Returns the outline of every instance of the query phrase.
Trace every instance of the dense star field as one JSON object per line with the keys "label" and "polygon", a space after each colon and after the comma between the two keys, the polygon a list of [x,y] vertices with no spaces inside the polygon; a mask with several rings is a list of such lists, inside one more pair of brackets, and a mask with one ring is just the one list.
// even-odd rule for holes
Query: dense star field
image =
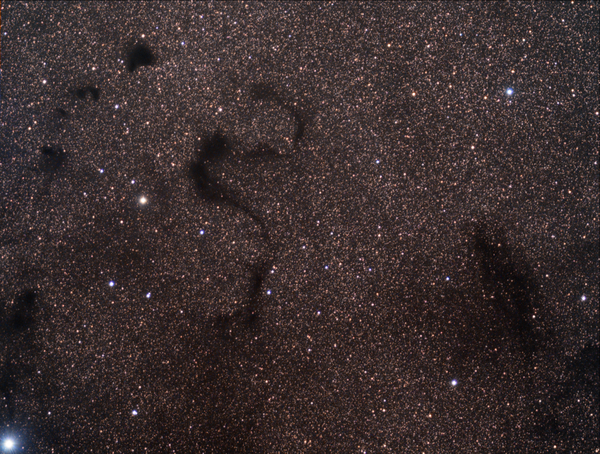
{"label": "dense star field", "polygon": [[2,2],[0,37],[0,453],[599,453],[599,198],[598,175],[599,95],[599,14],[597,2],[201,3],[155,2]]}

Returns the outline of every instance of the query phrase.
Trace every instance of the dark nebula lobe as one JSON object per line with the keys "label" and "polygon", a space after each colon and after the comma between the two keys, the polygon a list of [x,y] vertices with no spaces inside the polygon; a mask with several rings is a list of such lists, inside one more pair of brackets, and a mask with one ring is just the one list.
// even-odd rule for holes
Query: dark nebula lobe
{"label": "dark nebula lobe", "polygon": [[299,141],[303,138],[306,127],[306,122],[297,107],[285,101],[283,97],[279,94],[273,86],[263,82],[253,83],[250,89],[252,97],[255,101],[264,101],[273,103],[288,110],[294,119],[296,126],[296,130],[293,139],[294,145],[298,145]]}
{"label": "dark nebula lobe", "polygon": [[129,53],[127,59],[127,67],[128,71],[132,73],[138,68],[142,66],[149,66],[153,65],[155,61],[155,57],[153,53],[150,48],[145,45],[141,44],[137,44]]}
{"label": "dark nebula lobe", "polygon": [[0,450],[9,435],[20,453],[150,452],[189,453],[583,453],[598,451],[599,363],[598,338],[598,111],[597,107],[598,9],[595,2],[440,2],[274,2],[270,4],[221,2],[32,2],[2,2],[0,134]]}
{"label": "dark nebula lobe", "polygon": [[68,113],[65,109],[61,108],[57,108],[56,111],[62,119],[63,118],[68,118],[69,114]]}
{"label": "dark nebula lobe", "polygon": [[34,322],[34,316],[37,308],[36,303],[37,295],[35,291],[29,290],[18,296],[15,300],[15,306],[14,313],[10,322],[11,327],[16,330],[23,330],[29,328]]}
{"label": "dark nebula lobe", "polygon": [[98,101],[100,97],[100,90],[97,88],[92,86],[88,86],[88,87],[76,89],[74,94],[78,97],[76,98],[82,99],[82,100],[86,98],[86,94],[89,93],[94,101]]}
{"label": "dark nebula lobe", "polygon": [[40,148],[41,157],[40,166],[40,170],[44,173],[53,173],[60,169],[64,164],[66,160],[66,155],[63,149],[58,146],[53,146],[47,145]]}
{"label": "dark nebula lobe", "polygon": [[485,224],[478,224],[474,236],[474,244],[475,252],[479,262],[480,274],[483,286],[489,294],[491,303],[503,317],[509,330],[514,330],[517,336],[521,341],[526,351],[536,350],[538,337],[532,322],[536,307],[535,302],[539,291],[528,265],[522,260],[518,260],[514,251],[510,248],[504,235]]}
{"label": "dark nebula lobe", "polygon": [[197,160],[191,163],[188,174],[196,186],[199,196],[206,201],[216,203],[220,202],[244,213],[260,226],[263,238],[267,239],[268,235],[266,226],[262,219],[254,213],[251,209],[229,194],[228,190],[217,183],[210,175],[208,167],[225,159],[232,153],[232,147],[230,141],[218,131],[202,139],[199,145]]}

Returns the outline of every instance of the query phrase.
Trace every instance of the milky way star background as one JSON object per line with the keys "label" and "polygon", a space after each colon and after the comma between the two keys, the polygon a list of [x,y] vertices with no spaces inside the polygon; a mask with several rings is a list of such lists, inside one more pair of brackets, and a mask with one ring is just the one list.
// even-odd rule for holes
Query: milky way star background
{"label": "milky way star background", "polygon": [[1,2],[0,155],[0,451],[26,453],[599,453],[598,251],[599,15],[597,2],[335,3]]}

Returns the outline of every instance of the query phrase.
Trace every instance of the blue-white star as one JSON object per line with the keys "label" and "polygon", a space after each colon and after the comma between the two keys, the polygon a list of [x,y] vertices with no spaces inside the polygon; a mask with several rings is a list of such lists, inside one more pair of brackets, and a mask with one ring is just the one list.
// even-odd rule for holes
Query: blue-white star
{"label": "blue-white star", "polygon": [[509,97],[510,96],[514,93],[514,90],[511,88],[507,88],[506,93]]}
{"label": "blue-white star", "polygon": [[12,438],[8,437],[4,439],[2,445],[4,451],[11,451],[16,445],[15,441]]}

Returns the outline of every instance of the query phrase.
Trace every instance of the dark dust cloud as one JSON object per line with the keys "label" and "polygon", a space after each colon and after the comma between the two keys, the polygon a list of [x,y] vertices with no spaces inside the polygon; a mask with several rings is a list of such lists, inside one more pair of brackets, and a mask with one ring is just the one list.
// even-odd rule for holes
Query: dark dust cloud
{"label": "dark dust cloud", "polygon": [[252,3],[205,2],[1,2],[0,46],[0,453],[599,453],[598,254],[598,56],[599,18],[597,1],[513,3],[481,2]]}

